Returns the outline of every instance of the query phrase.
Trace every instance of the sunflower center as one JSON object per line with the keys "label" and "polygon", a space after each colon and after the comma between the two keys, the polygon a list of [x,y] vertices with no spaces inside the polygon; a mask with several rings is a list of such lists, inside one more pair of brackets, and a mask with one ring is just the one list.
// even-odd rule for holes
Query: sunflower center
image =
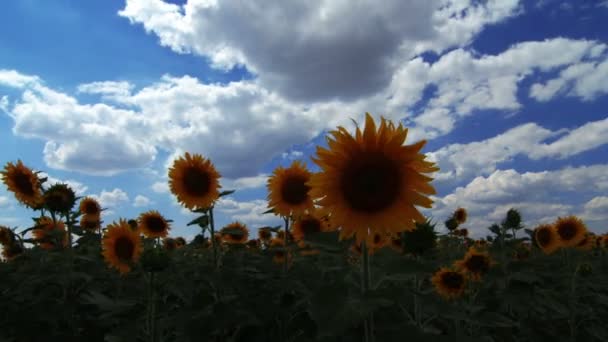
{"label": "sunflower center", "polygon": [[286,179],[282,185],[281,189],[281,193],[282,199],[286,202],[290,204],[295,205],[302,203],[308,198],[308,192],[311,188],[305,184],[309,180],[305,177],[299,176],[291,176]]}
{"label": "sunflower center", "polygon": [[301,224],[302,230],[305,234],[312,234],[317,233],[321,231],[321,225],[319,221],[315,219],[304,219]]}
{"label": "sunflower center", "polygon": [[98,214],[99,210],[97,204],[93,202],[86,202],[84,206],[84,210],[86,214],[91,215],[93,215]]}
{"label": "sunflower center", "polygon": [[283,258],[285,256],[285,252],[281,250],[277,250],[276,252],[275,250],[275,256],[279,258]]}
{"label": "sunflower center", "polygon": [[114,246],[114,250],[117,257],[122,261],[127,261],[132,259],[135,249],[133,242],[127,237],[120,237],[116,239]]}
{"label": "sunflower center", "polygon": [[35,190],[33,184],[32,184],[30,176],[24,173],[18,172],[13,176],[13,180],[19,192],[27,196],[32,196],[35,194]]}
{"label": "sunflower center", "polygon": [[464,283],[464,278],[460,273],[454,272],[447,272],[442,275],[442,282],[447,288],[452,289],[461,289]]}
{"label": "sunflower center", "polygon": [[195,167],[188,167],[184,172],[183,179],[183,183],[185,190],[189,195],[194,196],[203,196],[207,194],[210,188],[210,178],[208,174]]}
{"label": "sunflower center", "polygon": [[260,230],[259,233],[260,238],[265,239],[267,239],[271,237],[271,233],[269,231],[265,230]]}
{"label": "sunflower center", "polygon": [[162,218],[155,216],[148,216],[150,217],[146,217],[145,222],[147,228],[152,232],[163,232],[166,230],[167,226],[165,222]]}
{"label": "sunflower center", "polygon": [[570,240],[574,238],[577,232],[577,226],[571,223],[567,222],[563,224],[562,224],[557,227],[557,230],[560,236],[563,240]]}
{"label": "sunflower center", "polygon": [[82,223],[83,228],[88,230],[92,230],[96,229],[98,225],[98,221],[92,220],[84,220]]}
{"label": "sunflower center", "polygon": [[390,207],[394,203],[398,196],[400,191],[401,179],[398,166],[391,160],[381,154],[375,153],[369,153],[351,161],[346,168],[341,183],[341,190],[345,200],[353,210],[369,213],[374,213]]}
{"label": "sunflower center", "polygon": [[551,232],[547,229],[541,229],[536,233],[536,237],[538,244],[542,247],[548,246],[552,239],[552,237]]}
{"label": "sunflower center", "polygon": [[472,255],[467,259],[465,263],[465,267],[470,271],[476,273],[484,273],[488,271],[489,269],[489,263],[487,259],[484,255]]}
{"label": "sunflower center", "polygon": [[378,244],[380,243],[382,239],[380,235],[376,234],[375,236],[374,234],[374,241],[373,239],[374,244]]}

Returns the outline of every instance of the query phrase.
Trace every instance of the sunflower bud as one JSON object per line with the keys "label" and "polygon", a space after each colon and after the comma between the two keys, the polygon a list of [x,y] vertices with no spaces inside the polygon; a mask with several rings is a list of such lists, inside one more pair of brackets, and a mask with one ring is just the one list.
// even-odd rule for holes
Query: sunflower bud
{"label": "sunflower bud", "polygon": [[76,197],[74,191],[67,185],[58,183],[50,187],[44,194],[44,204],[50,211],[64,213],[68,213],[74,206],[76,201]]}

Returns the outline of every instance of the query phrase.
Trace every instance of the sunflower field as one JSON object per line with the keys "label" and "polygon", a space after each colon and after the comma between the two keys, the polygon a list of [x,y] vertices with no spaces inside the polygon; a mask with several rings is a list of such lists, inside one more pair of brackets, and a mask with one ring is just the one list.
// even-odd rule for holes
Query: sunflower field
{"label": "sunflower field", "polygon": [[[528,229],[517,209],[508,210],[503,220],[489,227],[485,239],[473,239],[462,225],[468,220],[466,208],[459,208],[439,223],[422,215],[417,207],[432,208],[432,174],[439,169],[420,152],[426,141],[404,146],[408,130],[382,118],[379,127],[367,113],[364,129],[351,134],[341,126],[329,133],[327,149],[318,146],[313,160],[322,170],[316,174],[307,170],[305,164],[297,161],[287,168],[277,167],[268,181],[268,214],[282,217],[284,226],[256,227],[255,237],[246,224],[238,221],[216,228],[213,215],[215,202],[235,190],[221,190],[220,176],[211,161],[198,154],[184,153],[169,170],[169,188],[179,202],[198,216],[187,225],[200,233],[191,241],[171,236],[172,222],[156,210],[106,223],[102,220],[104,208],[92,197],[79,198],[67,184],[44,185],[47,180],[19,161],[6,163],[1,173],[3,183],[21,204],[32,210],[32,227],[0,227],[2,258],[0,265],[0,341],[154,341],[368,341],[608,341],[608,235],[594,235],[577,216],[567,216]],[[438,233],[440,223],[448,233]]]}

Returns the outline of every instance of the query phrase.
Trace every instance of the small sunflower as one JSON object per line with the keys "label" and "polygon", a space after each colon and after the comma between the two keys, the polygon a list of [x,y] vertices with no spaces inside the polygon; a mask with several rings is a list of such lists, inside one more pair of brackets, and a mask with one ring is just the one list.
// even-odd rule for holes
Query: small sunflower
{"label": "small sunflower", "polygon": [[273,258],[273,262],[279,264],[283,264],[286,262],[291,263],[292,259],[291,257],[291,253],[285,250],[285,244],[283,239],[277,238],[272,238],[269,246],[272,251]]}
{"label": "small sunflower", "polygon": [[467,218],[467,213],[466,209],[463,208],[459,208],[454,212],[453,217],[458,223],[458,224],[462,224],[466,222]]}
{"label": "small sunflower", "polygon": [[573,247],[577,245],[585,238],[585,234],[587,233],[587,229],[583,221],[575,216],[571,216],[563,218],[560,217],[554,224],[557,234],[562,246],[567,247]]}
{"label": "small sunflower", "polygon": [[265,227],[263,227],[258,229],[258,236],[259,240],[266,242],[270,240],[272,238],[272,234],[269,228]]}
{"label": "small sunflower", "polygon": [[588,232],[580,243],[576,245],[576,248],[583,251],[589,251],[593,249],[596,245],[596,236],[592,232]]}
{"label": "small sunflower", "polygon": [[32,230],[32,234],[35,240],[40,240],[39,246],[44,249],[52,249],[56,247],[55,242],[51,237],[56,233],[53,231],[59,231],[59,234],[63,236],[62,241],[63,247],[67,246],[68,242],[68,238],[64,222],[60,220],[56,220],[54,225],[52,218],[44,216],[37,220],[36,228]]}
{"label": "small sunflower", "polygon": [[42,205],[43,201],[43,196],[40,187],[40,181],[35,173],[21,162],[21,159],[15,164],[9,162],[4,166],[4,171],[0,171],[2,175],[2,179],[8,190],[14,193],[17,200],[28,207],[36,209]]}
{"label": "small sunflower", "polygon": [[407,134],[407,129],[400,124],[397,128],[383,118],[378,131],[370,114],[366,112],[366,123],[363,133],[358,127],[354,137],[341,127],[331,133],[336,140],[327,139],[329,150],[317,146],[317,157],[312,160],[321,167],[322,172],[312,175],[309,183],[311,197],[318,199],[318,204],[330,213],[333,224],[340,227],[340,240],[355,237],[358,243],[366,239],[375,232],[386,234],[412,230],[416,227],[414,221],[423,221],[424,217],[415,206],[430,208],[433,202],[427,195],[436,194],[435,189],[428,183],[433,179],[422,174],[438,171],[434,163],[425,160],[426,156],[420,152],[426,141],[421,141],[412,145],[402,146]]}
{"label": "small sunflower", "polygon": [[206,208],[211,207],[215,201],[219,198],[219,191],[220,187],[219,182],[220,175],[216,170],[213,164],[207,159],[198,154],[191,155],[185,152],[185,157],[181,157],[175,160],[173,165],[169,171],[169,183],[171,192],[176,195],[179,202],[189,209]]}
{"label": "small sunflower", "polygon": [[163,247],[165,250],[169,250],[169,251],[177,249],[177,244],[175,239],[168,237],[167,237],[163,239]]}
{"label": "small sunflower", "polygon": [[11,243],[13,244],[5,245],[3,246],[2,255],[3,256],[5,260],[9,261],[15,258],[20,255],[24,252],[24,248],[18,243]]}
{"label": "small sunflower", "polygon": [[114,222],[108,226],[103,238],[102,245],[102,254],[109,266],[116,268],[122,274],[128,273],[131,269],[131,265],[138,261],[143,250],[143,246],[141,242],[141,238],[138,232],[132,230],[126,220],[120,219],[118,223]]}
{"label": "small sunflower", "polygon": [[83,230],[92,232],[96,232],[101,229],[101,222],[99,218],[99,216],[86,214],[81,217],[80,222],[80,226]]}
{"label": "small sunflower", "polygon": [[488,253],[484,251],[480,251],[474,248],[469,248],[462,260],[456,261],[454,266],[468,274],[472,280],[476,281],[480,281],[482,276],[489,271],[489,270],[494,263]]}
{"label": "small sunflower", "polygon": [[12,232],[10,228],[4,226],[0,226],[0,244],[3,245],[7,245],[13,242]]}
{"label": "small sunflower", "polygon": [[278,167],[274,170],[272,175],[268,180],[268,207],[273,209],[276,214],[283,216],[288,216],[293,215],[297,217],[302,214],[307,210],[314,209],[314,204],[309,193],[311,188],[306,184],[311,178],[312,173],[308,171],[305,165],[299,161],[294,161],[289,168]]}
{"label": "small sunflower", "polygon": [[434,285],[437,292],[442,296],[447,299],[454,299],[460,297],[464,292],[466,284],[466,277],[464,272],[457,270],[451,270],[447,268],[442,268],[434,274],[431,280]]}
{"label": "small sunflower", "polygon": [[66,213],[72,210],[75,204],[76,200],[76,196],[74,192],[67,184],[58,183],[53,185],[48,189],[44,193],[43,197],[45,207],[54,212],[62,213]]}
{"label": "small sunflower", "polygon": [[182,237],[176,237],[175,240],[177,247],[178,248],[182,247],[186,245],[186,240]]}
{"label": "small sunflower", "polygon": [[551,254],[561,247],[559,237],[554,226],[552,225],[542,224],[535,228],[534,235],[535,240],[537,245],[542,249],[545,254]]}
{"label": "small sunflower", "polygon": [[[285,231],[283,230],[281,230],[277,232],[276,238],[283,240],[284,240],[285,236]],[[294,237],[292,232],[290,230],[288,233],[288,241],[294,241]]]}
{"label": "small sunflower", "polygon": [[86,215],[90,217],[99,217],[101,213],[101,207],[98,201],[93,198],[89,197],[85,197],[80,201],[79,208],[80,212],[84,215]]}
{"label": "small sunflower", "polygon": [[155,238],[159,237],[163,238],[167,236],[170,229],[170,225],[167,221],[158,211],[154,210],[149,211],[141,214],[138,219],[139,227],[145,236],[149,238]]}
{"label": "small sunflower", "polygon": [[600,236],[599,246],[602,248],[608,248],[608,234],[602,234],[604,235]]}
{"label": "small sunflower", "polygon": [[291,231],[293,235],[294,241],[300,241],[304,239],[308,235],[328,231],[329,225],[326,220],[323,220],[317,212],[313,212],[311,213],[307,213],[295,220],[294,224]]}
{"label": "small sunflower", "polygon": [[254,250],[258,250],[260,246],[260,240],[256,239],[249,239],[251,240],[247,241],[246,246],[250,249]]}
{"label": "small sunflower", "polygon": [[227,225],[220,230],[221,238],[222,236],[222,241],[231,244],[243,244],[247,242],[249,237],[249,231],[245,224],[241,223],[237,221]]}

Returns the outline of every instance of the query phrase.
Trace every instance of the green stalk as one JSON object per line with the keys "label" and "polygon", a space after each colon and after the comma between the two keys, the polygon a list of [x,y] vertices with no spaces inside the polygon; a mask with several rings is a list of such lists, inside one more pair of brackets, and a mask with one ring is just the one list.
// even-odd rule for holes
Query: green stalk
{"label": "green stalk", "polygon": [[[361,277],[362,292],[365,297],[370,288],[371,278],[370,261],[368,249],[365,240],[362,243],[362,258],[363,256],[362,265],[362,279]],[[373,314],[371,314],[364,320],[364,334],[365,342],[374,342],[374,337],[373,328],[374,330]]]}
{"label": "green stalk", "polygon": [[148,333],[150,342],[156,342],[156,331],[155,302],[154,279],[154,272],[148,272],[148,296],[147,317]]}
{"label": "green stalk", "polygon": [[284,244],[284,250],[285,256],[284,261],[283,272],[283,276],[286,277],[288,270],[288,259],[289,255],[288,250],[288,243],[289,223],[289,216],[285,216],[284,219],[285,225]]}
{"label": "green stalk", "polygon": [[211,235],[210,237],[212,244],[213,251],[214,265],[215,269],[217,269],[219,265],[218,263],[217,248],[215,237],[214,221],[213,216],[213,206],[211,206],[209,210],[209,215],[211,231]]}

